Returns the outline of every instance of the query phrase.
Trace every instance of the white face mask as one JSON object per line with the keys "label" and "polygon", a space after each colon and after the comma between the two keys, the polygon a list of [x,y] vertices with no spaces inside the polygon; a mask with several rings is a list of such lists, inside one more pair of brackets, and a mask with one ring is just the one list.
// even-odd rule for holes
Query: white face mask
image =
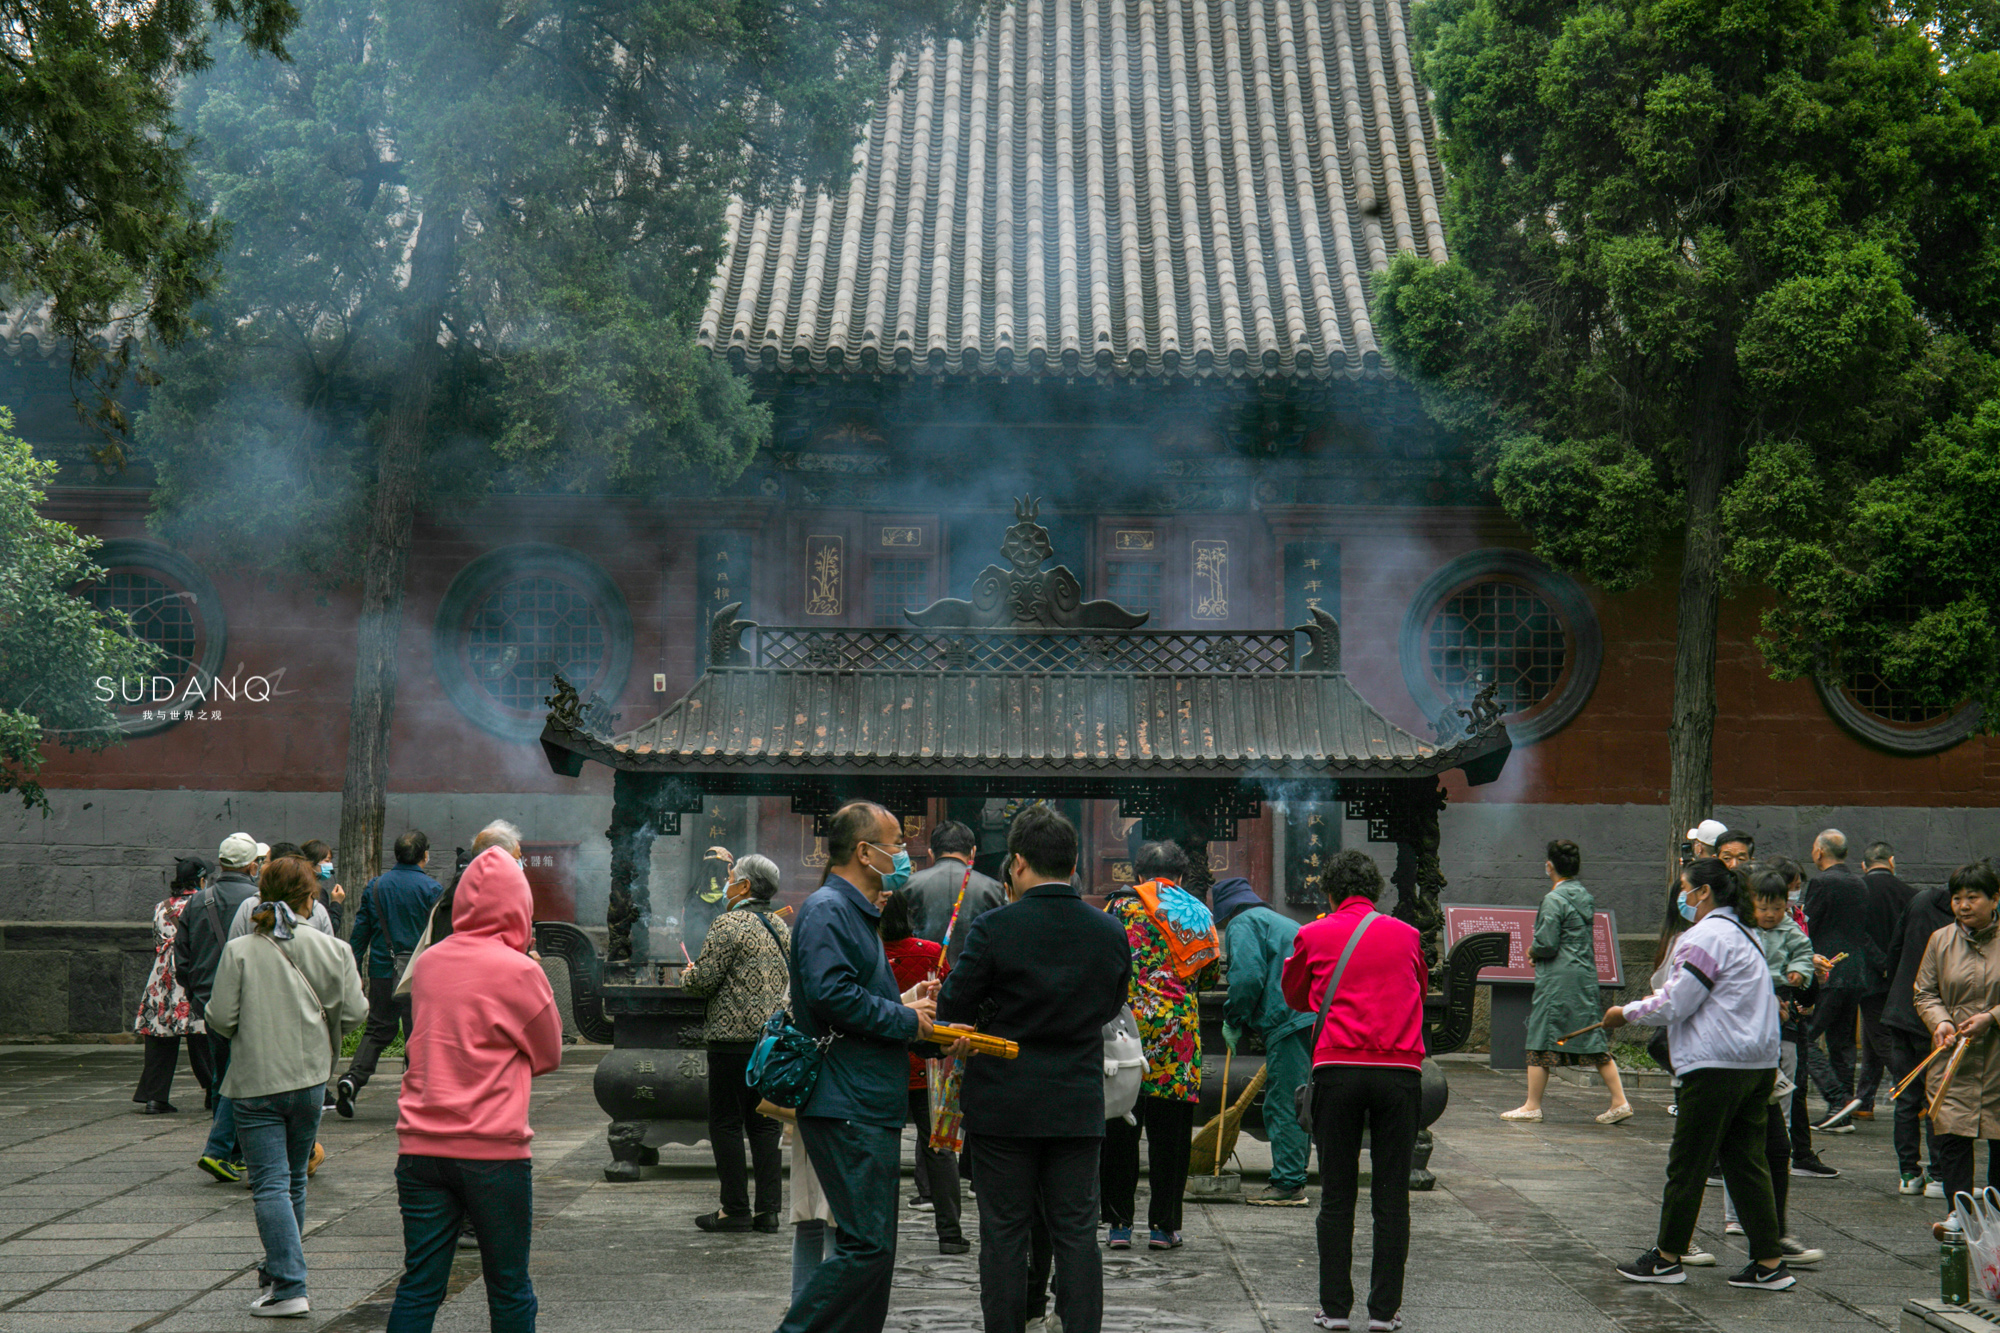
{"label": "white face mask", "polygon": [[1803,895],[1803,889],[1792,890],[1788,895],[1788,903],[1795,905],[1802,903]]}

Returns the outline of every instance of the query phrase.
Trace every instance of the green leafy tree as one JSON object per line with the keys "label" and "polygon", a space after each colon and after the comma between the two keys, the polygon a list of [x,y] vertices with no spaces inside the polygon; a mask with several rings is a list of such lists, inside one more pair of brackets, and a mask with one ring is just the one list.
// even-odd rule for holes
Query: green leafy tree
{"label": "green leafy tree", "polygon": [[[1775,667],[1795,674],[1824,659],[1831,633],[1874,622],[1890,582],[1930,595],[1925,563],[1950,543],[1905,545],[1865,587],[1837,599],[1834,619],[1816,604],[1853,564],[1848,538],[1872,524],[1887,539],[1894,493],[1956,476],[1948,447],[1993,437],[1966,426],[1993,388],[1994,331],[2000,312],[1996,66],[1976,17],[1956,24],[1839,0],[1436,0],[1419,11],[1419,36],[1444,138],[1453,262],[1431,267],[1405,255],[1391,269],[1376,301],[1384,343],[1443,423],[1479,444],[1498,497],[1552,561],[1615,591],[1650,579],[1668,554],[1679,555],[1669,813],[1674,837],[1711,809],[1718,603],[1734,578],[1763,578],[1782,600],[1768,624]],[[1990,663],[1992,600],[1958,617],[1949,691],[1963,687],[1983,616]],[[1814,543],[1841,557],[1819,578],[1801,567]],[[1964,39],[1949,53],[1931,35],[1947,30]]]}
{"label": "green leafy tree", "polygon": [[103,612],[74,589],[103,575],[89,557],[99,542],[40,512],[59,465],[35,457],[28,444],[12,435],[13,415],[0,407],[0,794],[18,793],[29,808],[48,807],[38,776],[50,738],[72,749],[102,749],[119,739],[118,719],[99,680],[149,675],[158,659],[156,649],[136,637],[122,612]]}
{"label": "green leafy tree", "polygon": [[692,336],[724,239],[723,212],[732,191],[757,200],[841,172],[895,54],[965,18],[961,0],[842,0],[775,6],[756,0],[400,0],[310,0],[292,37],[286,66],[229,58],[189,90],[186,111],[203,144],[197,179],[233,229],[227,289],[215,304],[211,335],[169,361],[139,435],[159,467],[155,525],[167,536],[219,558],[335,582],[358,568],[361,605],[340,841],[342,855],[371,870],[379,858],[406,568],[418,496],[453,503],[484,488],[685,493],[736,476],[768,433],[768,412]]}
{"label": "green leafy tree", "polygon": [[42,306],[50,332],[70,347],[72,372],[99,387],[92,412],[107,429],[103,461],[119,462],[124,418],[114,396],[134,338],[150,333],[171,344],[191,330],[191,312],[214,276],[223,234],[216,219],[188,199],[185,142],[172,117],[175,81],[210,64],[215,23],[238,27],[245,51],[283,55],[282,40],[295,15],[289,0],[154,0],[112,5],[83,0],[0,0],[0,216],[0,309],[23,303]]}

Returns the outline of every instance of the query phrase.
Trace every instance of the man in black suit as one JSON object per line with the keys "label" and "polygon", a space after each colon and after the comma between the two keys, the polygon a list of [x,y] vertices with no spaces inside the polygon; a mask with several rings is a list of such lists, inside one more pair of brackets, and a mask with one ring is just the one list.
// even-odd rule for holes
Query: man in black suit
{"label": "man in black suit", "polygon": [[[1895,955],[1901,941],[1903,920],[1916,891],[1896,876],[1893,846],[1884,841],[1871,842],[1863,853],[1863,881],[1869,896],[1869,934],[1879,936],[1886,963],[1881,986],[1862,997],[1860,1004],[1865,1042],[1855,1096],[1862,1103],[1855,1113],[1856,1119],[1872,1119],[1880,1079],[1892,1061],[1894,1036],[1884,1021],[1895,969],[1888,966],[1886,960]],[[1903,1007],[1909,1007],[1910,996],[1902,996]]]}
{"label": "man in black suit", "polygon": [[1066,1333],[1100,1333],[1104,1281],[1095,1237],[1099,1213],[1098,1161],[1104,1130],[1103,1026],[1117,1015],[1127,998],[1132,965],[1125,932],[1113,919],[1084,902],[1069,882],[1077,859],[1078,833],[1066,819],[1043,804],[1022,811],[1008,833],[1010,903],[978,918],[938,999],[939,1022],[976,1023],[981,1031],[1018,1042],[1019,1059],[973,1058],[966,1063],[961,1095],[981,1218],[981,1305],[986,1333],[1020,1333],[1027,1316],[1030,1237],[1037,1211],[1052,1237],[1059,1315]]}
{"label": "man in black suit", "polygon": [[[1811,853],[1818,872],[1808,882],[1802,903],[1815,955],[1829,958],[1844,956],[1822,982],[1805,1052],[1809,1073],[1827,1102],[1828,1116],[1812,1127],[1816,1132],[1850,1133],[1862,1101],[1854,1096],[1856,1064],[1855,1031],[1863,997],[1880,998],[1888,989],[1883,975],[1893,920],[1885,928],[1867,887],[1848,865],[1848,839],[1838,829],[1826,829],[1816,836]],[[1827,1048],[1823,1054],[1818,1048],[1822,1037]]]}

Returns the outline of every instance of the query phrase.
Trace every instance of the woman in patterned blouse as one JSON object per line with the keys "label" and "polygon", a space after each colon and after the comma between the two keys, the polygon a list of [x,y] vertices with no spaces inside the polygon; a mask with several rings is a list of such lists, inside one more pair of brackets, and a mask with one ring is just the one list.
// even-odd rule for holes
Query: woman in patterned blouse
{"label": "woman in patterned blouse", "polygon": [[174,1113],[169,1096],[183,1036],[187,1039],[189,1062],[198,1084],[208,1095],[213,1079],[204,1025],[191,1011],[189,1000],[175,973],[173,948],[182,915],[213,869],[198,857],[179,858],[168,894],[154,910],[155,958],[135,1019],[134,1030],[144,1039],[145,1057],[141,1078],[133,1098],[146,1114]]}
{"label": "woman in patterned blouse", "polygon": [[1219,983],[1220,962],[1212,958],[1186,975],[1170,943],[1170,932],[1184,939],[1214,935],[1212,915],[1201,902],[1178,885],[1189,867],[1184,849],[1169,841],[1142,845],[1134,862],[1139,880],[1157,882],[1158,911],[1149,908],[1136,889],[1121,889],[1109,896],[1105,907],[1126,929],[1133,965],[1131,1000],[1148,1065],[1133,1123],[1107,1121],[1101,1168],[1102,1211],[1110,1249],[1129,1249],[1134,1222],[1140,1133],[1147,1136],[1150,1168],[1149,1247],[1159,1251],[1181,1247],[1182,1203],[1201,1082],[1199,992]]}

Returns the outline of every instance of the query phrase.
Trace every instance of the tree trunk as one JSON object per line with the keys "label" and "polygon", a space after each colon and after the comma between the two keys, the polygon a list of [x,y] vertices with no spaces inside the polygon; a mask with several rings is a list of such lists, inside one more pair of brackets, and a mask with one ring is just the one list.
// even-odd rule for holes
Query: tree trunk
{"label": "tree trunk", "polygon": [[405,365],[394,386],[379,445],[377,481],[361,575],[362,588],[348,750],[339,833],[339,853],[345,879],[355,894],[379,871],[384,837],[385,799],[397,677],[397,659],[410,541],[430,403],[443,354],[438,335],[456,268],[456,247],[460,232],[458,209],[441,207],[426,211],[412,252]]}
{"label": "tree trunk", "polygon": [[1713,738],[1717,710],[1715,676],[1722,567],[1719,503],[1735,449],[1732,419],[1733,375],[1712,356],[1697,387],[1687,462],[1687,529],[1677,609],[1673,700],[1670,726],[1669,883],[1677,877],[1679,849],[1686,832],[1711,814],[1713,801]]}

